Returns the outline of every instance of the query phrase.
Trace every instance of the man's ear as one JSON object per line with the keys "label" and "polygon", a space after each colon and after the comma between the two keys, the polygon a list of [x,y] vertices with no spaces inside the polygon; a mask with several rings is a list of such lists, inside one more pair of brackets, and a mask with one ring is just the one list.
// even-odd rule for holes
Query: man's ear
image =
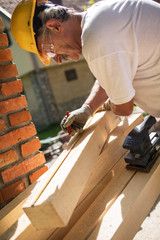
{"label": "man's ear", "polygon": [[63,31],[64,29],[62,26],[61,22],[55,19],[51,19],[46,22],[46,26],[47,28],[56,32],[60,32],[59,33]]}

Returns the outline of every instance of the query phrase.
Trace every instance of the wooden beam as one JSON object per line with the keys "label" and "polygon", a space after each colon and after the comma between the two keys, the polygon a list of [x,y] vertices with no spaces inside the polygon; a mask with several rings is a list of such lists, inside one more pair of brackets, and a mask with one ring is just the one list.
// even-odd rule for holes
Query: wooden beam
{"label": "wooden beam", "polygon": [[[69,142],[68,148],[65,149],[57,160],[52,166],[52,168],[50,169],[45,173],[35,182],[31,185],[24,191],[20,194],[3,208],[3,209],[0,210],[0,234],[2,234],[16,222],[21,216],[24,212],[22,208],[22,206],[28,197],[31,193],[31,191],[34,191],[39,192],[41,189],[46,183],[46,181],[47,177],[52,175],[53,173],[57,171],[59,167],[62,163],[66,156],[68,156],[70,153],[69,149],[74,139],[74,137],[70,143]],[[41,182],[41,184],[38,183]]]}
{"label": "wooden beam", "polygon": [[81,217],[94,201],[96,198],[112,179],[118,171],[113,170],[113,168],[118,161],[123,157],[126,150],[122,146],[121,142],[123,143],[124,139],[132,129],[143,121],[143,115],[138,113],[131,116],[123,118],[116,128],[111,132],[106,142],[102,152],[99,156],[97,161],[93,168],[89,178],[75,210],[74,211],[70,220],[66,227],[61,228],[57,228],[52,234],[50,239],[58,240],[64,238],[66,234],[70,231],[73,226]]}
{"label": "wooden beam", "polygon": [[83,215],[76,223],[73,227],[64,238],[64,240],[72,240],[77,239],[75,240],[87,239],[88,234],[90,233],[98,222],[100,217],[104,214],[104,212],[108,211],[128,182],[130,181],[134,174],[134,172],[128,171],[126,170],[125,165],[123,157],[114,167],[111,171],[112,171],[113,176],[112,180],[108,183],[102,192],[101,192]]}
{"label": "wooden beam", "polygon": [[[124,160],[122,159],[118,162],[112,170],[114,174],[114,176],[104,189],[90,206],[87,210],[64,237],[63,240],[79,240],[83,239],[92,240],[108,240],[112,239],[117,240],[124,239],[131,240],[139,229],[145,217],[146,217],[154,203],[160,193],[159,180],[160,182],[160,157],[153,168],[149,174],[126,170]],[[57,239],[55,238],[51,238],[50,240]]]}
{"label": "wooden beam", "polygon": [[20,218],[4,233],[0,236],[0,239],[3,240],[29,240],[27,239],[36,240],[47,240],[51,234],[53,230],[44,230],[36,231],[36,230],[33,226],[28,218],[25,214],[22,214]]}
{"label": "wooden beam", "polygon": [[30,194],[32,189],[34,188],[35,184],[35,183],[28,187],[27,191],[24,191],[20,194],[8,204],[0,211],[0,234],[2,234],[15,223],[24,212],[22,209],[22,205],[23,205],[27,198]]}
{"label": "wooden beam", "polygon": [[[50,236],[49,240],[50,239],[58,240],[63,238],[70,230],[73,226],[83,214],[90,206],[94,200],[100,193],[105,187],[108,183],[113,177],[113,172],[109,171],[115,163],[117,158],[122,158],[119,156],[124,154],[122,147],[120,143],[132,128],[139,124],[143,119],[141,114],[133,114],[135,115],[125,118],[123,118],[118,126],[109,136],[117,136],[114,140],[110,141],[110,137],[108,138],[102,153],[99,157],[97,162],[100,162],[103,167],[98,171],[97,177],[100,176],[98,184],[94,185],[98,180],[95,181],[94,174],[96,177],[96,172],[97,164],[95,164],[89,179],[89,186],[87,182],[84,192],[81,196],[80,201],[77,206],[67,226],[63,228],[59,228],[50,230],[40,231],[36,231],[27,217],[23,212],[21,208],[23,203],[30,193],[35,188],[38,190],[36,186],[39,183],[35,183],[30,186],[10,203],[4,208],[0,212],[1,219],[0,224],[1,234],[5,232],[2,239],[8,239],[8,236],[12,235],[13,239],[20,239],[27,240],[29,235],[31,239],[38,240],[42,239],[45,240]],[[40,178],[42,183],[46,181],[46,176],[49,175],[56,170],[61,163],[63,158],[67,155],[69,155],[69,145],[67,150],[66,149],[52,166],[52,168]],[[104,172],[106,170],[106,174],[103,178]],[[103,173],[101,177],[100,171]],[[86,196],[86,188],[88,192]],[[72,140],[69,144],[72,145]],[[15,225],[16,227],[16,233],[15,230]],[[20,216],[23,214],[22,218]],[[5,231],[8,229],[7,233]],[[104,160],[102,160],[104,156]]]}
{"label": "wooden beam", "polygon": [[99,156],[93,168],[89,178],[86,184],[82,194],[80,198],[79,202],[84,199],[87,194],[92,190],[93,186],[97,186],[96,185],[113,167],[122,157],[126,152],[127,150],[122,147],[124,141],[126,137],[131,130],[142,122],[143,122],[143,115],[140,113],[136,114],[134,114],[128,117],[126,117],[122,118],[120,123],[119,124],[111,133],[108,137],[108,138],[104,146],[103,150]]}
{"label": "wooden beam", "polygon": [[32,193],[23,206],[23,209],[36,229],[45,229],[57,227],[61,227],[66,226],[76,206],[80,196],[81,195],[87,180],[94,165],[103,147],[107,137],[111,131],[115,128],[120,121],[120,118],[116,116],[111,112],[101,113],[97,113],[94,117],[88,128],[85,130],[80,139],[76,144],[69,155],[61,166],[58,171],[51,180],[47,187],[40,196],[38,200],[32,208],[33,203],[37,196],[37,192],[33,191]]}
{"label": "wooden beam", "polygon": [[137,172],[129,183],[103,218],[99,220],[98,224],[94,230],[87,239],[90,240],[99,240],[114,239],[112,240],[124,239],[131,240],[139,229],[144,219],[147,215],[160,193],[160,188],[159,184],[160,180],[160,156],[157,161],[153,167],[150,173],[143,173]]}
{"label": "wooden beam", "polygon": [[[19,221],[19,219],[24,213],[22,206],[28,197],[29,196],[30,196],[32,190],[33,192],[36,188],[36,190],[39,191],[39,188],[44,186],[47,177],[51,175],[53,172],[57,172],[56,171],[61,164],[62,160],[66,157],[65,156],[69,154],[69,152],[67,149],[63,151],[60,158],[58,158],[56,162],[52,165],[52,170],[51,168],[46,172],[35,182],[31,185],[25,190],[21,193],[14,199],[9,203],[2,209],[0,211],[0,234],[2,234],[8,229],[15,223],[18,221]],[[41,182],[41,187],[39,183],[39,182]]]}
{"label": "wooden beam", "polygon": [[[31,185],[24,191],[20,194],[6,206],[0,211],[0,239],[2,240],[11,239],[11,237],[15,240],[15,239],[19,240],[23,239],[24,240],[32,239],[37,240],[44,240],[48,239],[48,238],[53,231],[53,229],[51,230],[46,230],[36,231],[36,230],[33,226],[28,218],[24,212],[22,208],[22,206],[28,197],[31,193],[31,191],[35,191],[39,192],[39,188],[41,187],[42,188],[46,182],[47,177],[57,171],[63,160],[70,153],[68,149],[65,149],[57,160],[48,171],[43,174],[38,180]],[[41,181],[41,186],[40,184]]]}

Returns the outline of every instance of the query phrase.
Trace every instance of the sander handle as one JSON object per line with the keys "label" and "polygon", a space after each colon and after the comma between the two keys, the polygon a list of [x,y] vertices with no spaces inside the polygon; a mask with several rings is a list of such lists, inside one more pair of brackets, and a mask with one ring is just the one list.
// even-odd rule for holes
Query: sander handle
{"label": "sander handle", "polygon": [[123,148],[126,149],[130,150],[130,152],[135,153],[140,153],[140,154],[144,152],[148,149],[151,144],[148,131],[156,121],[157,120],[153,117],[149,115],[148,115],[141,124],[140,124],[133,129],[128,135],[125,140],[123,144]]}
{"label": "sander handle", "polygon": [[[139,132],[143,131],[145,129],[149,130],[152,126],[152,125],[156,123],[156,120],[153,116],[149,115],[147,116],[146,116],[143,122],[134,128]],[[130,132],[131,133],[133,130]]]}

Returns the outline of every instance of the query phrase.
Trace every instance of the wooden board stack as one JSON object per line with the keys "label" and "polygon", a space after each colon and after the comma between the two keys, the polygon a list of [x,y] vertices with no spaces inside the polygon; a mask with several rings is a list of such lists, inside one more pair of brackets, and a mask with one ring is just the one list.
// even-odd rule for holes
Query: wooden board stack
{"label": "wooden board stack", "polygon": [[38,181],[30,186],[9,204],[0,211],[0,229],[1,239],[24,240],[32,239],[37,240],[76,240],[82,240],[86,239],[93,240],[108,240],[113,239],[117,240],[132,239],[160,193],[159,183],[160,177],[160,157],[149,174],[132,171],[128,171],[125,167],[124,157],[127,151],[121,147],[125,138],[132,129],[143,121],[142,114],[134,114],[129,117],[121,118],[116,116],[110,112],[101,112],[95,114],[92,120],[88,122],[85,130],[82,135],[76,135],[72,138],[67,147],[60,156],[47,172],[40,177]]}

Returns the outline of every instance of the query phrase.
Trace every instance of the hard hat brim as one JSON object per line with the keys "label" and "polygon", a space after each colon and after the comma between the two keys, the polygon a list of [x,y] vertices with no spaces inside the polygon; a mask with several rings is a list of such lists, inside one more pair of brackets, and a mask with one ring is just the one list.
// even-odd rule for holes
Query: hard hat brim
{"label": "hard hat brim", "polygon": [[[32,0],[33,4],[33,6],[31,12],[31,21],[30,19],[31,23],[31,27],[32,31],[31,32],[34,44],[35,44],[37,51],[36,53],[41,61],[42,61],[43,64],[47,66],[50,64],[50,58],[46,57],[43,55],[41,54],[43,53],[39,53],[35,39],[35,33],[33,27],[33,20],[35,12],[36,4],[36,0]],[[47,1],[49,0],[45,0]]]}
{"label": "hard hat brim", "polygon": [[[50,58],[42,55],[38,50],[35,38],[35,34],[33,26],[33,20],[35,12],[36,4],[36,0],[22,0],[16,7],[13,12],[11,19],[10,25],[11,27],[11,31],[14,38],[20,47],[23,48],[23,49],[34,53],[37,54],[42,63],[47,66],[50,64]],[[47,1],[49,0],[45,0]]]}

